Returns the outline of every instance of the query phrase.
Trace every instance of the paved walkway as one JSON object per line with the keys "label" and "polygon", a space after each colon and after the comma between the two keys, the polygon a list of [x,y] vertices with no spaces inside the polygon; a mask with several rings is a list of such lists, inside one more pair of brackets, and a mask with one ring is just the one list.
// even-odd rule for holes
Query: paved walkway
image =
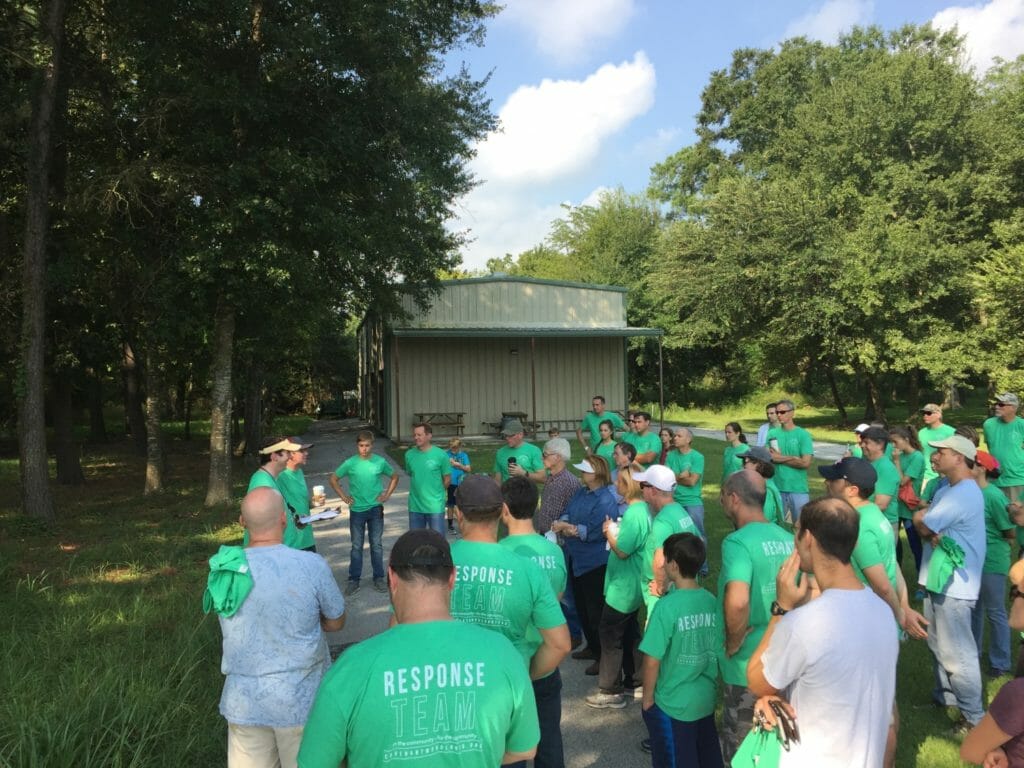
{"label": "paved walkway", "polygon": [[[587,768],[599,766],[613,768],[644,768],[650,765],[650,757],[639,749],[639,742],[646,734],[637,702],[622,710],[593,710],[584,704],[585,696],[596,691],[596,678],[584,676],[584,669],[590,663],[566,659],[561,666],[563,681],[563,718],[562,725],[567,768]],[[302,438],[313,444],[305,470],[308,485],[324,485],[328,493],[328,506],[340,504],[329,485],[328,478],[344,460],[356,453],[356,434],[365,425],[356,420],[315,421]],[[346,600],[347,623],[342,631],[328,636],[334,651],[386,630],[390,616],[388,595],[373,590],[369,549],[365,552],[361,589]],[[350,544],[347,512],[336,518],[314,524],[318,550],[331,565],[338,583],[344,588],[347,582]],[[385,566],[394,541],[408,529],[407,509],[408,477],[386,452],[391,442],[378,436],[373,450],[392,464],[401,478],[396,491],[385,505],[384,552]],[[815,442],[815,456],[819,458],[839,458],[846,446]],[[720,431],[693,429],[696,436],[725,439]]]}

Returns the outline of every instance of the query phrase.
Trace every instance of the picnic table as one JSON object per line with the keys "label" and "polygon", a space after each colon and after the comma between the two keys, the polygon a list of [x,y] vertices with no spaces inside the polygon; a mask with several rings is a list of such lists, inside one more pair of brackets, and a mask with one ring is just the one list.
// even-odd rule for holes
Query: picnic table
{"label": "picnic table", "polygon": [[441,427],[454,429],[456,435],[462,436],[464,429],[464,412],[450,411],[429,411],[425,412],[414,412],[417,423],[429,424],[432,428]]}

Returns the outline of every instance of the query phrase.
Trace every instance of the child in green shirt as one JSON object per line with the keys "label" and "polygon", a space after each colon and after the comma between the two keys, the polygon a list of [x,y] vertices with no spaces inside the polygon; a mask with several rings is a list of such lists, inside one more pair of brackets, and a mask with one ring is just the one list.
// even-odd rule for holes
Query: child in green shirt
{"label": "child in green shirt", "polygon": [[668,536],[663,546],[667,574],[677,588],[658,600],[651,614],[640,649],[643,654],[643,691],[642,716],[649,731],[654,765],[721,768],[723,763],[714,717],[718,675],[718,655],[725,643],[715,597],[697,584],[696,577],[705,559],[706,549],[700,537],[690,533],[679,533]]}

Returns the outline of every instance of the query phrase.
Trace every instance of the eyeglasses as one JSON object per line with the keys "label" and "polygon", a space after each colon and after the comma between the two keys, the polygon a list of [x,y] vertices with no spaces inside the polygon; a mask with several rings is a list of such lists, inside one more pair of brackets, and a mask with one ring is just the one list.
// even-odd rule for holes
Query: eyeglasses
{"label": "eyeglasses", "polygon": [[786,410],[784,409],[782,410],[777,410],[776,413],[778,415],[783,415],[792,412],[793,409]]}

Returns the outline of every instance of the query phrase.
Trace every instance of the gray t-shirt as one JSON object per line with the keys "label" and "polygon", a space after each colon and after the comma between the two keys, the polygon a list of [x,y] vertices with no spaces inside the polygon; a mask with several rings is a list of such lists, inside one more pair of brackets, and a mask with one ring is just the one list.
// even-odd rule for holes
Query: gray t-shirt
{"label": "gray t-shirt", "polygon": [[231,617],[220,617],[223,640],[222,672],[226,677],[220,704],[220,713],[232,724],[280,727],[295,727],[305,724],[320,681],[331,663],[326,638],[320,627],[320,615],[334,620],[345,612],[344,599],[326,561],[315,553],[296,550],[282,545],[249,548],[245,551],[253,581],[253,588],[239,610]]}

